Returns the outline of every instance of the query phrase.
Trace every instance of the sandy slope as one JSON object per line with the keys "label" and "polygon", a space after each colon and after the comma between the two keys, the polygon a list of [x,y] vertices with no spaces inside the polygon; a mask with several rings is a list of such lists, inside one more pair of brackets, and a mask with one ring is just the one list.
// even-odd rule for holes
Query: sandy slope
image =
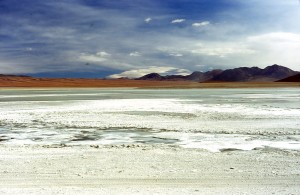
{"label": "sandy slope", "polygon": [[213,153],[197,150],[191,150],[176,148],[144,146],[128,146],[121,147],[101,147],[97,148],[87,146],[50,148],[35,146],[1,146],[0,189],[1,194],[31,193],[40,194],[51,194],[55,193],[64,194],[78,193],[95,194],[132,194],[136,193],[151,194],[155,193],[178,194],[238,194],[242,193],[251,194],[300,194],[300,152],[294,152],[278,151],[269,149],[243,152],[237,151],[218,153]]}

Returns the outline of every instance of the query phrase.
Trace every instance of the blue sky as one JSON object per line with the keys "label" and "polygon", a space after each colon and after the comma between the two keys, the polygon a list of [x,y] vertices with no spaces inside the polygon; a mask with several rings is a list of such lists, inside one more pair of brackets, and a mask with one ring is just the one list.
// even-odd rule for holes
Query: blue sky
{"label": "blue sky", "polygon": [[56,77],[137,77],[152,72],[164,74],[187,74],[193,71],[207,71],[213,69],[225,69],[243,66],[257,66],[262,68],[275,63],[283,65],[296,70],[300,70],[300,60],[299,56],[300,46],[300,7],[299,0],[135,0],[0,0],[0,74],[21,74]]}

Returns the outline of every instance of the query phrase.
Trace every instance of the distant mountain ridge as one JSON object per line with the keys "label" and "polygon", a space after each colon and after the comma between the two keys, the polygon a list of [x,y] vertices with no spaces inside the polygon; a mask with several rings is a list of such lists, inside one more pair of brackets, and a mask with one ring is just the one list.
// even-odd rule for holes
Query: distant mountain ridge
{"label": "distant mountain ridge", "polygon": [[179,81],[186,81],[209,82],[256,82],[277,81],[298,74],[299,72],[290,69],[286,67],[275,64],[262,69],[257,67],[243,67],[231,69],[224,70],[219,70],[219,69],[206,72],[200,72],[196,71],[191,74],[186,76],[180,75],[172,75],[162,76],[157,73],[151,73],[136,79],[141,80],[172,81],[178,80]]}
{"label": "distant mountain ridge", "polygon": [[215,69],[217,70],[214,70],[206,72],[202,72],[196,71],[189,75],[184,76],[182,75],[172,75],[162,76],[157,73],[152,73],[148,74],[136,79],[137,80],[142,80],[161,81],[165,80],[170,81],[190,81],[203,82],[211,79],[218,75],[223,71],[221,70]]}
{"label": "distant mountain ridge", "polygon": [[0,74],[0,77],[29,77],[31,76],[21,75],[9,75],[11,74],[8,75],[4,74]]}

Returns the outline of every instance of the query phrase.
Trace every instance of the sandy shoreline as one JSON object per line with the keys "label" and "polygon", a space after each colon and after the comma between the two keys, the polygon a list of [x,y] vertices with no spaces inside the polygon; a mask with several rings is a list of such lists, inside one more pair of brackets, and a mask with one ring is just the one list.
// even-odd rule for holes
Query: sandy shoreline
{"label": "sandy shoreline", "polygon": [[300,87],[300,83],[295,82],[227,82],[205,83],[182,81],[158,81],[136,80],[123,80],[121,79],[117,80],[95,79],[76,79],[56,78],[58,79],[50,78],[43,78],[21,77],[0,77],[0,88],[255,88],[286,87]]}
{"label": "sandy shoreline", "polygon": [[49,148],[40,146],[9,146],[1,145],[0,193],[49,193],[101,193],[123,193],[127,194],[138,193],[171,193],[184,194],[203,193],[210,194],[214,193],[233,194],[243,193],[256,194],[279,194],[300,193],[300,153],[296,151],[286,151],[266,149],[262,150],[213,153],[200,150],[158,146],[133,146],[115,147],[105,146],[95,147],[85,146]]}

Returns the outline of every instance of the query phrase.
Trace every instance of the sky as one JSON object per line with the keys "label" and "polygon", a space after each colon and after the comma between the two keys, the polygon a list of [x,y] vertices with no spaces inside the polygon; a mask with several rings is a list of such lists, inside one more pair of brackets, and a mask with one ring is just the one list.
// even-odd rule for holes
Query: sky
{"label": "sky", "polygon": [[171,74],[187,75],[194,71],[208,71],[214,69],[227,69],[239,67],[251,67],[256,66],[262,68],[274,64],[278,64],[300,71],[300,5],[299,0],[0,0],[0,74],[14,74],[31,75],[45,77],[63,77],[112,78],[126,77],[135,78],[154,72],[164,75]]}

